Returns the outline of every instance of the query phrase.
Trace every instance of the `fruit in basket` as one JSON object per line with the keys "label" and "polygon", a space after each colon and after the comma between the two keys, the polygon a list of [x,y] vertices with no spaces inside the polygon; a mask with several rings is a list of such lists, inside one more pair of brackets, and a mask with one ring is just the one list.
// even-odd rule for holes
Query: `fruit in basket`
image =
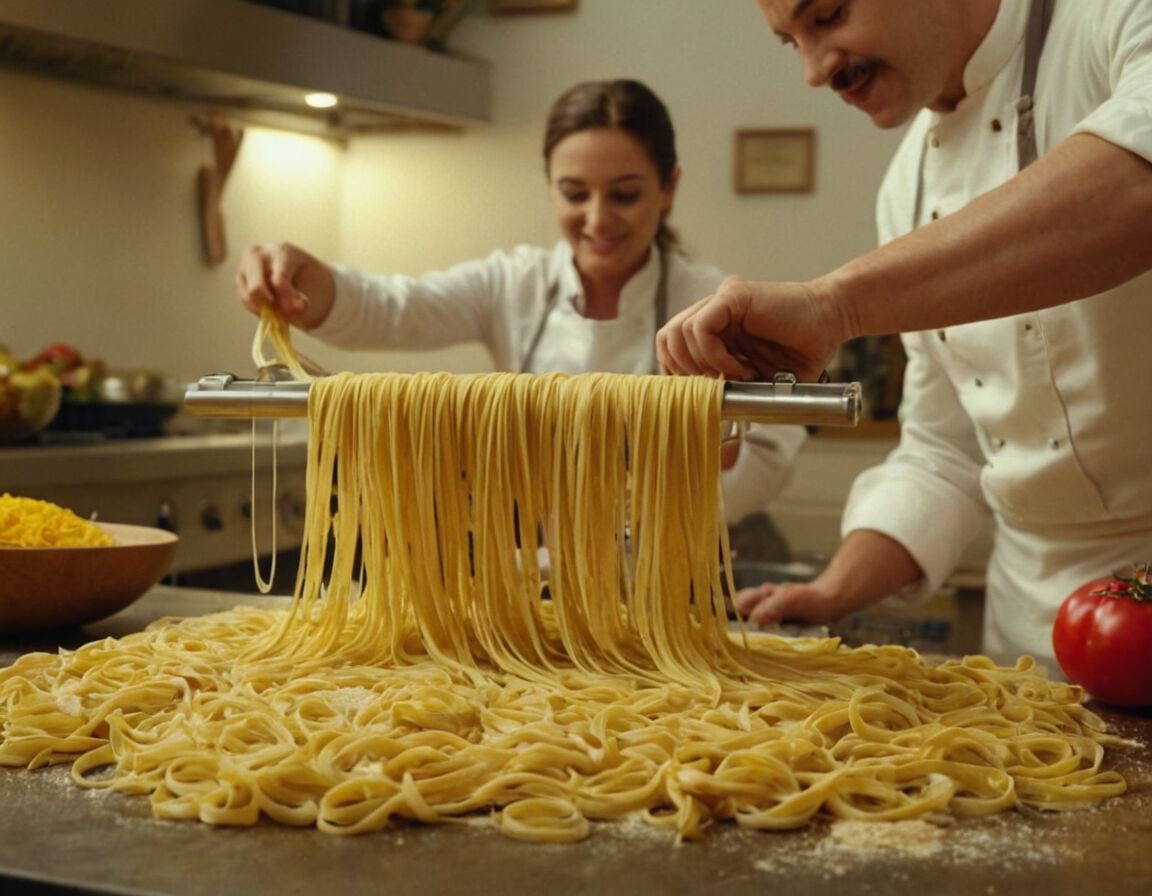
{"label": "fruit in basket", "polygon": [[14,441],[33,434],[48,425],[59,411],[62,394],[62,383],[50,369],[27,370],[15,369],[5,366],[0,373],[0,442]]}
{"label": "fruit in basket", "polygon": [[6,379],[9,374],[21,369],[22,365],[19,359],[9,351],[6,346],[0,345],[0,380]]}
{"label": "fruit in basket", "polygon": [[72,369],[83,363],[82,354],[71,344],[57,342],[43,348],[27,361],[24,365],[27,369],[36,369],[46,366],[60,372]]}
{"label": "fruit in basket", "polygon": [[65,391],[65,399],[70,402],[85,402],[99,399],[101,385],[106,373],[104,364],[102,360],[85,357],[78,349],[68,343],[58,342],[44,347],[24,363],[23,367],[28,370],[45,370],[54,374],[59,380]]}

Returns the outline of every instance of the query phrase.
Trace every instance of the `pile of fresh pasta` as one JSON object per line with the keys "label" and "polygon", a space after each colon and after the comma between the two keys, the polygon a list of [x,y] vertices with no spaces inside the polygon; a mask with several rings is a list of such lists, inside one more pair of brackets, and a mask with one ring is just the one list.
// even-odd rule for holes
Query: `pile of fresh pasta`
{"label": "pile of fresh pasta", "polygon": [[731,630],[725,601],[732,588],[719,484],[722,383],[700,377],[343,374],[315,380],[310,391],[306,532],[294,597],[280,610],[245,608],[198,618],[161,621],[143,632],[58,652],[26,655],[0,674],[0,765],[31,768],[69,761],[78,785],[148,796],[156,817],[245,826],[263,819],[350,835],[403,824],[470,820],[531,841],[571,841],[587,837],[596,821],[641,817],[678,839],[704,836],[709,826],[728,821],[754,829],[796,829],[817,818],[889,820],[983,815],[1021,807],[1060,809],[1092,806],[1125,790],[1124,778],[1103,766],[1105,746],[1118,743],[1073,686],[1047,681],[1026,658],[1010,669],[978,656],[935,664],[896,646],[847,648],[834,639],[786,639]]}
{"label": "pile of fresh pasta", "polygon": [[115,543],[115,539],[91,521],[83,519],[70,510],[48,501],[2,493],[0,497],[0,546],[41,548],[106,546]]}

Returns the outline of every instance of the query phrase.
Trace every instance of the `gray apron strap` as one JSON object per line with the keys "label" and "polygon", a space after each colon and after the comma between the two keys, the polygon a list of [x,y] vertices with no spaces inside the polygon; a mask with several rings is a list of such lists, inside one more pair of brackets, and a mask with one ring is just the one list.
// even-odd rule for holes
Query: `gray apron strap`
{"label": "gray apron strap", "polygon": [[[549,318],[557,302],[560,286],[558,281],[550,287],[540,318],[519,368],[520,373],[527,372],[536,352]],[[657,289],[654,299],[655,321],[656,332],[667,322],[668,296],[668,287],[667,282],[668,266],[667,253],[662,251],[660,257],[660,268]],[[652,340],[653,350],[650,373],[659,373],[659,366],[655,346],[655,333]]]}
{"label": "gray apron strap", "polygon": [[[1021,86],[1021,95],[1015,106],[1017,111],[1017,142],[1018,170],[1022,170],[1038,157],[1034,116],[1034,95],[1039,64],[1056,0],[1032,0],[1025,35],[1025,55]],[[927,149],[925,145],[921,151],[918,167],[912,225],[914,229],[919,226],[922,213],[924,172]]]}
{"label": "gray apron strap", "polygon": [[655,312],[654,319],[655,323],[652,342],[652,356],[650,370],[651,375],[661,373],[656,347],[656,334],[668,320],[668,251],[661,250],[660,269],[657,289],[654,299]]}
{"label": "gray apron strap", "polygon": [[528,347],[522,359],[518,373],[526,373],[533,359],[549,317],[556,304],[560,287],[559,280],[551,285],[538,323]]}
{"label": "gray apron strap", "polygon": [[1017,149],[1019,171],[1034,161],[1038,157],[1034,117],[1034,95],[1040,58],[1051,19],[1055,0],[1033,0],[1030,11],[1025,40],[1025,56],[1020,98],[1017,102]]}

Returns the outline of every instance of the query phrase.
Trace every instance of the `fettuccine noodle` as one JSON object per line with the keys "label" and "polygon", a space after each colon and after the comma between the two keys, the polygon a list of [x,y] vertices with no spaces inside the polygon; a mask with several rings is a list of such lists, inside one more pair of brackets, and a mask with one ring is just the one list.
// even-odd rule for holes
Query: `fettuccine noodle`
{"label": "fettuccine noodle", "polygon": [[314,381],[310,395],[305,541],[294,596],[283,610],[247,608],[196,618],[162,621],[143,632],[53,655],[30,653],[0,673],[0,765],[34,767],[69,761],[77,784],[149,796],[156,817],[248,826],[260,819],[352,835],[406,822],[434,823],[485,818],[509,837],[567,842],[588,836],[594,821],[639,816],[681,838],[698,837],[719,820],[767,830],[803,827],[816,817],[887,820],[985,815],[1019,807],[1062,809],[1092,806],[1125,790],[1123,777],[1103,767],[1105,745],[1117,743],[1074,686],[1047,681],[1027,657],[1007,668],[978,656],[932,664],[910,649],[893,646],[847,648],[834,639],[787,639],[730,630],[724,600],[732,588],[719,485],[721,382],[701,378],[568,375],[343,374]]}
{"label": "fettuccine noodle", "polygon": [[[300,353],[293,344],[289,325],[275,310],[270,304],[261,308],[251,351],[258,371],[264,371],[276,364],[282,364],[299,380],[309,380],[313,378],[313,372],[318,369],[316,364]],[[265,354],[265,345],[270,345],[274,353],[270,356]]]}
{"label": "fettuccine noodle", "polygon": [[[314,373],[320,370],[319,366],[298,351],[292,341],[290,326],[271,304],[266,304],[261,308],[251,350],[253,361],[261,377],[265,377],[277,365],[284,367],[297,380],[307,381],[314,379]],[[277,531],[274,518],[270,528],[271,542],[269,573],[266,577],[262,574],[259,563],[257,528],[256,471],[257,420],[253,417],[252,424],[251,502],[250,532],[254,577],[258,590],[263,594],[269,593],[273,587],[277,566]],[[276,457],[279,435],[279,421],[272,420],[272,471],[271,494],[278,494],[278,466]],[[270,356],[265,354],[265,345],[270,345],[274,353]]]}

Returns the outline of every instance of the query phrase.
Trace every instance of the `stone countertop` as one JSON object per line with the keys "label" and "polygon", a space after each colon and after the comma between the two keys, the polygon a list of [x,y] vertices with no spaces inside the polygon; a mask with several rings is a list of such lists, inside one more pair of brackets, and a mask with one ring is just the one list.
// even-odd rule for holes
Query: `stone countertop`
{"label": "stone countertop", "polygon": [[[845,893],[986,896],[1083,894],[1095,890],[1114,896],[1144,895],[1152,878],[1152,762],[1146,752],[1116,754],[1111,762],[1129,778],[1130,792],[1093,810],[1063,813],[1011,812],[989,818],[960,820],[942,829],[919,821],[894,825],[819,822],[797,832],[749,832],[730,824],[719,825],[702,840],[677,846],[668,834],[637,822],[596,824],[589,839],[574,845],[533,845],[508,839],[481,820],[442,826],[403,825],[383,832],[347,838],[264,823],[251,828],[214,828],[196,823],[155,820],[145,799],[79,789],[70,782],[67,765],[37,770],[0,769],[0,891],[25,893],[230,894],[286,896],[318,892],[428,896],[455,894],[694,894],[841,896]],[[73,647],[99,637],[129,633],[162,616],[206,613],[243,604],[282,604],[286,599],[158,587],[120,614],[76,630],[0,637],[0,665],[29,650]],[[1117,713],[1097,708],[1123,735],[1152,745],[1152,713]]]}

